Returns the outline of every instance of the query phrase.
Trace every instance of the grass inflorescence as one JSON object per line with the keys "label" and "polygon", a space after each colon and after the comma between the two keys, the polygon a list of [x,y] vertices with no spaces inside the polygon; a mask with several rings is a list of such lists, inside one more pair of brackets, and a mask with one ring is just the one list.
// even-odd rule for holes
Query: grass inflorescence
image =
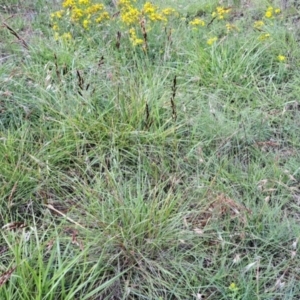
{"label": "grass inflorescence", "polygon": [[0,248],[0,299],[295,299],[299,299],[299,194],[299,78],[299,10],[292,4],[280,5],[279,1],[233,1],[229,6],[215,1],[141,1],[126,0],[112,1],[78,0],[48,1],[16,1],[1,3],[0,80],[0,214],[1,225]]}

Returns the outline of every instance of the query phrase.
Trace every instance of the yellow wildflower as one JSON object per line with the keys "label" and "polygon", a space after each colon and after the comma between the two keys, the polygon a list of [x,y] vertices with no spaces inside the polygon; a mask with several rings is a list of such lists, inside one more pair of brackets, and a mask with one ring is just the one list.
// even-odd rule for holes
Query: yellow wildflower
{"label": "yellow wildflower", "polygon": [[78,0],[78,2],[79,4],[88,5],[90,4],[90,0]]}
{"label": "yellow wildflower", "polygon": [[227,22],[226,26],[228,33],[230,31],[237,30],[238,32],[238,29],[235,25],[228,23]]}
{"label": "yellow wildflower", "polygon": [[72,39],[72,36],[70,32],[66,32],[68,33],[64,33],[61,37],[63,40],[67,41]]}
{"label": "yellow wildflower", "polygon": [[[118,6],[121,8],[128,8],[132,7],[131,0],[119,0],[117,3],[117,7]],[[134,2],[136,2],[136,0],[132,0]]]}
{"label": "yellow wildflower", "polygon": [[269,6],[266,11],[265,13],[265,17],[268,18],[272,18],[274,14],[278,14],[282,11],[278,8],[275,9],[271,6]]}
{"label": "yellow wildflower", "polygon": [[73,8],[72,11],[71,17],[72,21],[78,21],[78,19],[80,19],[84,14],[83,10],[79,8]]}
{"label": "yellow wildflower", "polygon": [[98,23],[101,23],[102,21],[109,20],[110,18],[110,16],[108,12],[104,12],[100,14],[98,18],[97,18],[94,20]]}
{"label": "yellow wildflower", "polygon": [[259,20],[260,21],[255,21],[253,27],[257,29],[259,29],[265,25],[265,23],[263,21]]}
{"label": "yellow wildflower", "polygon": [[207,44],[211,46],[213,44],[218,40],[217,37],[212,37],[214,38],[211,38],[207,40]]}
{"label": "yellow wildflower", "polygon": [[119,0],[118,3],[119,6],[126,5],[131,5],[131,1],[129,0]]}
{"label": "yellow wildflower", "polygon": [[58,19],[62,18],[63,14],[64,14],[64,10],[59,10],[61,11],[57,11],[55,12],[50,15],[52,19],[54,18],[58,18]]}
{"label": "yellow wildflower", "polygon": [[222,19],[224,19],[224,15],[228,14],[231,10],[230,8],[225,8],[220,6],[215,9],[217,10],[212,13],[212,17],[216,17],[221,20]]}
{"label": "yellow wildflower", "polygon": [[140,18],[140,14],[139,10],[133,7],[131,7],[128,9],[121,13],[121,18],[123,22],[127,25],[129,25],[134,24],[138,22]]}
{"label": "yellow wildflower", "polygon": [[134,28],[131,28],[129,31],[130,39],[132,43],[133,47],[134,46],[140,45],[144,43],[143,39],[137,38],[136,32]]}
{"label": "yellow wildflower", "polygon": [[238,290],[238,288],[236,284],[235,283],[231,283],[229,287],[227,288],[232,292],[237,292]]}
{"label": "yellow wildflower", "polygon": [[140,39],[138,38],[132,41],[133,46],[135,46],[140,45],[144,43],[143,39]]}
{"label": "yellow wildflower", "polygon": [[286,60],[286,57],[283,55],[278,55],[277,58],[280,62],[282,62]]}
{"label": "yellow wildflower", "polygon": [[72,7],[75,6],[75,1],[73,0],[65,0],[62,5],[64,8]]}
{"label": "yellow wildflower", "polygon": [[196,18],[188,23],[191,25],[194,26],[200,25],[198,26],[205,26],[205,22],[201,19],[200,18]]}
{"label": "yellow wildflower", "polygon": [[55,23],[52,25],[52,29],[55,31],[58,31],[59,29],[59,27],[57,23]]}
{"label": "yellow wildflower", "polygon": [[272,15],[272,11],[266,11],[265,16],[267,18],[272,18],[273,14]]}
{"label": "yellow wildflower", "polygon": [[132,35],[136,35],[136,32],[134,28],[131,28],[129,29],[129,33],[132,37]]}
{"label": "yellow wildflower", "polygon": [[162,14],[158,13],[153,13],[149,15],[149,19],[152,21],[167,21],[167,20]]}
{"label": "yellow wildflower", "polygon": [[270,38],[270,34],[268,33],[264,33],[266,34],[261,34],[258,39],[261,41],[263,41],[269,38]]}
{"label": "yellow wildflower", "polygon": [[166,17],[161,13],[158,13],[157,11],[158,7],[149,2],[146,2],[143,7],[142,12],[143,14],[148,15],[150,20],[153,21],[167,21]]}
{"label": "yellow wildflower", "polygon": [[268,7],[265,13],[265,17],[268,18],[272,18],[273,16],[274,9],[271,5],[270,7]]}
{"label": "yellow wildflower", "polygon": [[87,10],[85,10],[87,14],[93,14],[103,10],[104,9],[104,5],[102,4],[96,4],[92,5],[87,8],[85,9]]}
{"label": "yellow wildflower", "polygon": [[164,15],[168,16],[172,14],[175,14],[176,12],[176,10],[172,8],[166,8],[164,9],[160,12]]}
{"label": "yellow wildflower", "polygon": [[85,19],[82,23],[83,28],[87,30],[89,29],[89,24],[92,22],[90,21],[91,20]]}
{"label": "yellow wildflower", "polygon": [[156,12],[157,8],[156,5],[155,7],[152,3],[148,2],[147,2],[144,4],[143,11],[146,14],[152,14]]}

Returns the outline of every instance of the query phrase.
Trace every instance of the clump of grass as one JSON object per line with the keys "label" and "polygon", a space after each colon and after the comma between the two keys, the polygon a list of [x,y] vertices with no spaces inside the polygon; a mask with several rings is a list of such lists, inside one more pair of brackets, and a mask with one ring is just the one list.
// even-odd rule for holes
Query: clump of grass
{"label": "clump of grass", "polygon": [[[298,200],[299,125],[297,96],[299,83],[297,65],[300,55],[297,45],[298,33],[292,25],[287,11],[279,11],[277,4],[263,5],[222,7],[215,1],[202,1],[196,6],[177,1],[169,8],[166,2],[120,1],[114,5],[104,2],[71,0],[64,2],[50,10],[39,5],[33,24],[24,32],[17,18],[8,18],[1,30],[7,44],[0,70],[1,93],[0,108],[0,215],[2,222],[0,245],[0,299],[7,299],[224,299],[295,299],[299,297],[298,278],[299,217]],[[18,6],[22,15],[26,12],[26,6]],[[50,12],[50,27],[44,26]]]}

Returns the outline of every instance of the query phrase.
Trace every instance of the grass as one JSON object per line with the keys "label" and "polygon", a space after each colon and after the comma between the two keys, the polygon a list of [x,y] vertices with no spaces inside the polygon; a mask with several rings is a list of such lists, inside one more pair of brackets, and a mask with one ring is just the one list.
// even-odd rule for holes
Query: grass
{"label": "grass", "polygon": [[[79,30],[73,40],[55,39],[49,14],[60,9],[60,1],[15,1],[10,7],[10,1],[0,1],[1,18],[0,65],[0,215],[1,222],[0,253],[0,299],[252,299],[300,299],[299,274],[299,179],[299,80],[299,11],[292,4],[269,20],[264,16],[268,6],[280,7],[280,3],[236,1],[223,20],[213,19],[212,14],[218,5],[218,1],[153,1],[162,9],[169,5],[179,12],[165,27],[158,21],[148,33],[146,51],[139,45],[133,46],[128,38],[127,29],[120,25],[118,16],[106,26],[92,28],[84,34]],[[205,25],[193,29],[190,22],[196,18],[204,19]],[[265,26],[255,30],[253,23],[263,19]],[[106,0],[109,12],[113,14],[117,9]],[[237,27],[227,33],[226,22]],[[215,36],[216,40],[211,46],[206,42]],[[259,38],[266,33],[271,35],[265,39]]]}

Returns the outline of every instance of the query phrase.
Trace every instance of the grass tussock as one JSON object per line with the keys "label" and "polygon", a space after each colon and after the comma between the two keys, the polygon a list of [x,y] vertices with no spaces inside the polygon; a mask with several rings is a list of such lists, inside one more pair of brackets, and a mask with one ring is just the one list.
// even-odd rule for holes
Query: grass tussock
{"label": "grass tussock", "polygon": [[7,299],[244,299],[299,299],[299,194],[299,74],[299,9],[287,1],[282,5],[277,1],[235,1],[229,5],[204,0],[196,3],[181,1],[103,1],[81,0],[47,1],[1,1],[0,82],[0,218],[2,228],[0,238],[0,299]]}

